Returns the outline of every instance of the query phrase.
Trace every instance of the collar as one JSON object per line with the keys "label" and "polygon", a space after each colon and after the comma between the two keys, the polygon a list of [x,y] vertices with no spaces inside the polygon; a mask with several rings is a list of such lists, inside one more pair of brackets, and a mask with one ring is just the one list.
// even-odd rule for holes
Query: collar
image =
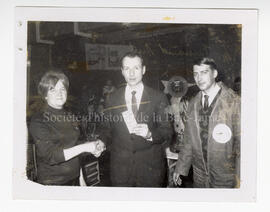
{"label": "collar", "polygon": [[134,87],[132,89],[127,83],[126,88],[126,93],[131,93],[132,91],[136,91],[136,94],[141,94],[143,92],[144,86],[142,82],[140,83]]}
{"label": "collar", "polygon": [[204,95],[208,95],[209,97],[209,105],[211,104],[215,97],[218,93],[221,88],[218,84],[219,83],[215,83],[215,84],[211,90],[207,93],[206,94],[203,90],[202,93],[202,103],[204,103]]}

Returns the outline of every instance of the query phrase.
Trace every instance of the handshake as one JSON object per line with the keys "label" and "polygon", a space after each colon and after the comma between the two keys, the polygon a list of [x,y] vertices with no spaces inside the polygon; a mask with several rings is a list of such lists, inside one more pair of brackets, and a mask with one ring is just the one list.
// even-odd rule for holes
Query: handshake
{"label": "handshake", "polygon": [[86,152],[90,153],[96,157],[99,157],[100,156],[102,152],[106,150],[106,147],[104,143],[100,140],[96,140],[96,141],[87,142],[81,145],[83,146],[82,149],[83,149],[82,152]]}
{"label": "handshake", "polygon": [[93,147],[95,147],[93,152],[92,153],[95,157],[99,157],[102,153],[102,152],[106,150],[106,146],[105,145],[101,140],[98,140],[93,142],[95,146]]}
{"label": "handshake", "polygon": [[82,153],[90,153],[94,155],[95,157],[99,157],[100,156],[102,152],[106,150],[106,147],[104,143],[100,140],[96,140],[96,141],[87,142],[74,146],[70,148],[66,149],[63,150],[64,156],[66,161],[81,154]]}

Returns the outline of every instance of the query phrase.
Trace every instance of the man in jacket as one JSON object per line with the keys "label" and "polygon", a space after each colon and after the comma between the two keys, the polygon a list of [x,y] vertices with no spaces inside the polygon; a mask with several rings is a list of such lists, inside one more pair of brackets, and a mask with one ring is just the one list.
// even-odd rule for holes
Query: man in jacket
{"label": "man in jacket", "polygon": [[164,148],[164,144],[170,141],[172,133],[172,129],[164,110],[168,104],[166,97],[163,93],[157,91],[143,84],[142,79],[146,69],[141,56],[135,53],[129,53],[123,57],[121,71],[124,78],[127,83],[126,86],[120,88],[108,96],[105,109],[104,124],[101,135],[101,139],[108,145],[111,144],[110,148],[111,152],[111,162],[110,171],[112,186],[131,187],[159,187],[163,186],[166,175],[166,162]]}
{"label": "man in jacket", "polygon": [[232,188],[239,187],[240,169],[240,99],[232,90],[228,88],[221,82],[216,82],[216,78],[218,74],[217,67],[214,60],[210,58],[203,58],[194,64],[193,69],[193,73],[196,84],[201,90],[191,101],[188,110],[188,116],[185,130],[184,143],[179,153],[179,157],[173,177],[176,184],[181,185],[181,180],[180,175],[187,176],[191,165],[193,168],[193,179],[194,187],[201,188]]}

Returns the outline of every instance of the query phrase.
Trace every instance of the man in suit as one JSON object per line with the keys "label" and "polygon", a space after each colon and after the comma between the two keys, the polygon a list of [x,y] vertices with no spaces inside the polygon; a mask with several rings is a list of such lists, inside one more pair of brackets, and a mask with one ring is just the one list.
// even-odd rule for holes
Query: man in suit
{"label": "man in suit", "polygon": [[194,187],[199,188],[232,188],[239,187],[240,165],[240,98],[232,89],[228,88],[221,82],[215,82],[218,75],[217,67],[214,60],[210,58],[202,58],[195,63],[193,67],[193,73],[195,81],[201,91],[191,100],[187,112],[188,116],[185,129],[184,138],[184,143],[179,153],[179,157],[173,177],[176,184],[181,185],[181,180],[180,175],[187,176],[192,164]]}
{"label": "man in suit", "polygon": [[135,53],[128,53],[122,59],[122,63],[121,72],[127,84],[109,95],[106,101],[104,124],[101,135],[101,139],[108,145],[110,145],[111,155],[111,162],[110,171],[112,186],[131,187],[163,187],[166,175],[166,161],[164,148],[166,143],[170,141],[172,133],[172,129],[167,116],[164,110],[168,104],[166,97],[164,94],[149,87],[143,84],[142,79],[146,69],[141,56]]}

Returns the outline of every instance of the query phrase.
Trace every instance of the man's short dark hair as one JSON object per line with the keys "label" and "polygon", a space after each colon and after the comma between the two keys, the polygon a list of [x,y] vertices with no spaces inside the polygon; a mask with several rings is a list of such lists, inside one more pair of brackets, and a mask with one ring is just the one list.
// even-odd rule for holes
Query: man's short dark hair
{"label": "man's short dark hair", "polygon": [[202,64],[206,65],[209,65],[212,70],[217,70],[217,66],[214,59],[206,57],[203,57],[203,58],[196,60],[195,59],[194,65],[204,65]]}
{"label": "man's short dark hair", "polygon": [[124,55],[121,59],[121,66],[123,66],[123,62],[124,58],[129,57],[129,58],[133,58],[137,57],[140,58],[142,66],[144,66],[144,63],[142,55],[140,53],[133,51],[134,52],[129,52]]}

